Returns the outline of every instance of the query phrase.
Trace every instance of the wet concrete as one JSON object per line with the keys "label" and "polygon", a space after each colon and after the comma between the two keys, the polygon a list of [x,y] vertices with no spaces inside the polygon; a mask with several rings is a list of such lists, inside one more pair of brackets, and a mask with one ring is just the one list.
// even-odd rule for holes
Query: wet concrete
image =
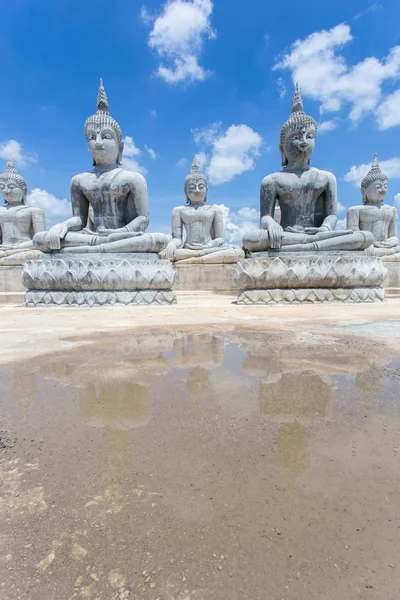
{"label": "wet concrete", "polygon": [[381,320],[357,323],[264,330],[241,325],[160,328],[65,335],[64,348],[16,360],[4,360],[0,370],[1,401],[0,438],[0,597],[4,600],[68,600],[72,598],[166,600],[341,600],[345,599],[398,600],[400,591],[399,472],[400,419],[400,322]]}

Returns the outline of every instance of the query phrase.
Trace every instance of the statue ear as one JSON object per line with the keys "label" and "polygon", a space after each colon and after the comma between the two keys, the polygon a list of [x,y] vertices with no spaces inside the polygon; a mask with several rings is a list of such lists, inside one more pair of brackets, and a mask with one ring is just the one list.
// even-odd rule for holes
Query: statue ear
{"label": "statue ear", "polygon": [[281,144],[279,144],[279,151],[281,154],[282,160],[281,162],[283,167],[286,167],[288,163],[288,161],[285,155],[284,156],[283,145]]}
{"label": "statue ear", "polygon": [[119,167],[122,163],[122,158],[124,146],[124,143],[121,141],[119,144],[119,151],[117,159],[117,164]]}

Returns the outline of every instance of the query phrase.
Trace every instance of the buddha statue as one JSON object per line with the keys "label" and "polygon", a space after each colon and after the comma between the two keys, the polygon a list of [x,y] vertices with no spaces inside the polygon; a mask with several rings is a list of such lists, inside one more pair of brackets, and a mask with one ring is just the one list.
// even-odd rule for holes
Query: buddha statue
{"label": "buddha statue", "polygon": [[[317,127],[316,121],[304,112],[299,88],[296,84],[292,107],[292,113],[281,129],[279,149],[281,153],[283,170],[265,177],[261,183],[260,202],[261,229],[244,233],[243,246],[248,250],[255,252],[270,250],[279,250],[283,252],[294,252],[348,250],[363,250],[372,244],[374,238],[370,232],[356,231],[335,231],[337,206],[337,188],[335,175],[310,166],[311,155],[314,149]],[[275,207],[278,202],[281,213],[279,223],[274,219]]]}
{"label": "buddha statue", "polygon": [[[172,214],[172,240],[161,254],[162,258],[167,258],[174,262],[185,263],[236,263],[238,259],[244,257],[243,251],[235,248],[224,248],[224,237],[223,207],[216,205],[207,205],[208,184],[205,175],[200,171],[196,156],[193,160],[191,170],[184,182],[184,189],[187,205],[174,208]],[[185,229],[186,237],[183,241],[183,229]]]}
{"label": "buddha statue", "polygon": [[[123,146],[121,128],[108,111],[108,102],[102,80],[100,80],[97,107],[97,112],[86,120],[84,130],[94,167],[92,170],[74,176],[71,182],[71,199],[73,216],[65,222],[55,225],[47,232],[35,235],[34,242],[45,252],[55,251],[87,253],[92,252],[161,252],[168,244],[168,237],[160,233],[144,233],[149,223],[148,195],[146,181],[141,174],[121,168]],[[92,218],[88,219],[90,206],[93,210]]]}
{"label": "buddha statue", "polygon": [[372,245],[368,248],[367,252],[377,256],[382,256],[396,254],[400,252],[400,248],[397,235],[397,212],[396,208],[392,206],[384,205],[383,201],[386,195],[388,186],[388,180],[387,176],[383,174],[379,166],[378,157],[376,153],[370,170],[361,183],[362,205],[358,206],[354,206],[349,209],[347,215],[347,228],[356,231],[366,231],[372,233],[374,240]]}
{"label": "buddha statue", "polygon": [[45,230],[46,226],[45,217],[43,210],[26,204],[27,186],[24,178],[16,169],[11,158],[9,158],[4,173],[0,175],[0,189],[5,202],[5,207],[0,207],[0,264],[21,264],[26,260],[36,258],[43,253],[34,248],[33,238],[35,234]]}

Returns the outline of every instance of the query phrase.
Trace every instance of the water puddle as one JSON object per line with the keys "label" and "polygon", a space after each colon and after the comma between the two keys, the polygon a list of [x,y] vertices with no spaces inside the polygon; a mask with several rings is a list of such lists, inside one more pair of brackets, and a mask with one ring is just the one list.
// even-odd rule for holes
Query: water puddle
{"label": "water puddle", "polygon": [[77,348],[2,367],[0,371],[1,401],[0,438],[0,597],[5,600],[71,600],[75,598],[163,600],[279,600],[398,599],[400,586],[400,546],[399,531],[400,359],[389,346],[364,336],[236,330],[228,331],[200,329],[99,335],[77,341]]}

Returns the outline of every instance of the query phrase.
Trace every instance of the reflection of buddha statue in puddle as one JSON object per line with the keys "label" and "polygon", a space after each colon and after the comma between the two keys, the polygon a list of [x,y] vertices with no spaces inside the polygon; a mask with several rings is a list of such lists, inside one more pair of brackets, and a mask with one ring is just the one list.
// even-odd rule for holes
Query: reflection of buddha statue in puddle
{"label": "reflection of buddha statue in puddle", "polygon": [[6,208],[0,208],[0,265],[6,265],[21,264],[26,260],[38,258],[42,253],[34,247],[33,238],[35,234],[46,229],[45,216],[43,210],[26,204],[27,186],[24,178],[17,171],[11,159],[9,159],[5,171],[0,177],[0,189],[6,204]]}
{"label": "reflection of buddha statue in puddle", "polygon": [[[35,235],[34,241],[45,252],[56,250],[68,252],[160,252],[167,245],[168,239],[164,234],[157,233],[153,234],[145,233],[149,220],[148,197],[146,181],[141,174],[125,170],[121,166],[123,147],[121,128],[108,111],[108,101],[101,81],[98,99],[98,111],[85,122],[85,133],[89,149],[94,161],[94,170],[74,176],[71,182],[71,197],[73,217],[64,222],[54,226],[48,232]],[[90,205],[93,210],[93,223],[87,226]]]}
{"label": "reflection of buddha statue in puddle", "polygon": [[382,172],[379,165],[376,153],[371,168],[361,183],[362,205],[352,207],[348,210],[347,217],[347,228],[356,231],[367,231],[372,233],[374,237],[374,241],[372,246],[366,252],[378,256],[382,256],[396,254],[400,252],[400,248],[398,244],[397,229],[397,209],[393,206],[384,205],[383,201],[387,193],[388,179]]}
{"label": "reflection of buddha statue in puddle", "polygon": [[[300,93],[296,85],[291,115],[282,128],[280,139],[280,149],[282,156],[283,171],[266,176],[261,185],[260,200],[261,230],[247,232],[243,239],[243,245],[250,251],[257,252],[272,249],[284,252],[358,250],[367,248],[373,241],[371,232],[334,231],[337,220],[337,188],[335,176],[329,172],[310,167],[310,160],[314,148],[317,129],[316,121],[304,113]],[[275,208],[277,201],[281,210],[280,224],[275,221],[274,216]]]}
{"label": "reflection of buddha statue in puddle", "polygon": [[[187,263],[235,263],[240,258],[244,257],[243,251],[235,248],[223,248],[224,240],[224,234],[223,211],[222,207],[215,205],[206,205],[208,185],[205,175],[201,173],[195,156],[193,160],[191,171],[185,180],[184,189],[188,206],[181,206],[173,209],[172,218],[172,240],[161,254],[162,258],[168,258],[174,262]],[[186,232],[186,240],[183,242],[183,228]]]}
{"label": "reflection of buddha statue in puddle", "polygon": [[202,334],[191,334],[177,338],[174,344],[174,363],[175,367],[189,369],[187,375],[187,391],[197,413],[202,406],[205,398],[209,392],[210,385],[208,371],[218,367],[223,363],[224,349],[224,340],[214,335],[207,333]]}
{"label": "reflection of buddha statue in puddle", "polygon": [[310,460],[310,456],[307,440],[307,427],[326,421],[330,416],[331,407],[332,385],[329,377],[320,374],[280,360],[270,355],[262,356],[250,354],[244,359],[243,368],[246,373],[260,378],[259,399],[259,407],[261,415],[265,418],[280,424],[277,446],[278,459],[280,463],[288,469],[293,477],[307,470]]}

